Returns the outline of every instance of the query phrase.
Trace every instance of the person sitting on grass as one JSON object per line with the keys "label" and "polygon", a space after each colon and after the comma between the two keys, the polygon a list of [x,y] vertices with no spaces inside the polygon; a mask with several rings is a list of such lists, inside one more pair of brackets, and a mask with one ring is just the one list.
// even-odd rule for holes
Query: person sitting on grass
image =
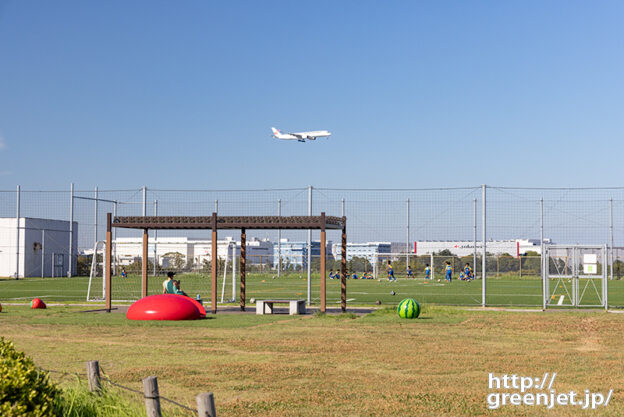
{"label": "person sitting on grass", "polygon": [[334,274],[333,269],[330,269],[329,274],[329,278],[333,280],[333,279],[337,277]]}
{"label": "person sitting on grass", "polygon": [[124,267],[123,269],[122,267],[121,276],[123,278],[127,278],[127,274]]}
{"label": "person sitting on grass", "polygon": [[183,295],[188,297],[188,296],[185,292],[180,289],[180,280],[173,280],[174,286],[174,294],[176,294]]}
{"label": "person sitting on grass", "polygon": [[465,266],[464,270],[464,274],[467,280],[471,280],[474,279],[474,275],[469,263],[466,263]]}
{"label": "person sitting on grass", "polygon": [[175,272],[168,272],[167,275],[168,278],[164,281],[163,282],[163,290],[162,294],[173,294],[175,293],[174,280],[173,278],[175,274]]}
{"label": "person sitting on grass", "polygon": [[407,270],[407,278],[413,278],[413,273],[410,265],[409,267],[408,265]]}
{"label": "person sitting on grass", "polygon": [[356,272],[353,272],[352,277],[352,279],[356,280],[357,278],[358,280],[358,276]]}

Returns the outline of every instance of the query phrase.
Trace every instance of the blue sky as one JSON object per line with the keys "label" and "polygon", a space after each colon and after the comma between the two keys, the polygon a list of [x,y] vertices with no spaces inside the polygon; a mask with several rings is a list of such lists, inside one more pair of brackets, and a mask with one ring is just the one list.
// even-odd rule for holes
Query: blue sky
{"label": "blue sky", "polygon": [[[622,115],[624,108],[624,3],[620,1],[579,2],[575,1],[418,1],[394,2],[334,1],[295,2],[291,1],[103,1],[0,1],[0,189],[13,189],[18,184],[29,189],[67,189],[71,181],[80,189],[101,188],[266,188],[299,187],[411,188],[486,184],[517,186],[588,186],[619,185],[619,168],[624,150]],[[286,130],[329,129],[333,137],[311,143],[281,142],[270,137],[271,125]]]}

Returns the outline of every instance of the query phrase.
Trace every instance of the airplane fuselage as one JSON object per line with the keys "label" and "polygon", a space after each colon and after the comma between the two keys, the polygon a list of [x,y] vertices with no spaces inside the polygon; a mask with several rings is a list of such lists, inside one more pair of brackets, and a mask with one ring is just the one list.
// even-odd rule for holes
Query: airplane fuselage
{"label": "airplane fuselage", "polygon": [[276,129],[277,128],[272,128],[273,133],[273,137],[283,140],[295,140],[303,142],[306,140],[315,140],[320,137],[328,137],[332,134],[326,130],[311,131],[288,133],[283,133]]}

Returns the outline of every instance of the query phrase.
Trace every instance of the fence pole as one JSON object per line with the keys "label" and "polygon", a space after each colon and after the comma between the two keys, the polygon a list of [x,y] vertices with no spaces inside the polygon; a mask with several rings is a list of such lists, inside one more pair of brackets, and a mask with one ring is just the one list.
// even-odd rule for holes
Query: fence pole
{"label": "fence pole", "polygon": [[101,381],[100,370],[98,361],[88,361],[86,364],[88,380],[89,388],[90,392],[94,392],[99,393],[101,389]]}
{"label": "fence pole", "polygon": [[487,187],[484,183],[482,186],[482,306],[485,307],[486,305],[486,235],[486,191]]}
{"label": "fence pole", "polygon": [[406,202],[406,271],[409,266],[409,249],[410,229],[410,202],[409,197]]}
{"label": "fence pole", "polygon": [[41,247],[41,278],[44,278],[45,260],[45,228],[40,231],[42,232]]}
{"label": "fence pole", "polygon": [[[68,256],[69,260],[69,264],[67,274],[68,277],[71,277],[73,272],[73,239],[74,235],[73,224],[74,215],[73,217],[74,199],[74,185],[72,182],[70,185],[70,198],[69,221],[69,252]],[[53,274],[54,277],[54,271]]]}
{"label": "fence pole", "polygon": [[540,265],[541,263],[540,271],[542,278],[542,299],[543,297],[542,305],[544,311],[546,308],[547,286],[547,271],[545,271],[545,265],[544,258],[545,260],[544,245],[543,222],[543,198],[540,199],[540,252],[541,250],[540,259]]}
{"label": "fence pole", "polygon": [[97,243],[98,239],[98,189],[97,185],[94,190],[94,248]]}
{"label": "fence pole", "polygon": [[237,297],[236,294],[236,252],[237,246],[235,241],[232,246],[232,302],[236,302]]}
{"label": "fence pole", "polygon": [[142,188],[142,216],[145,217],[147,213],[147,206],[146,208],[147,202],[147,188],[148,187],[144,186]]}
{"label": "fence pole", "polygon": [[143,384],[146,409],[147,417],[162,417],[161,412],[160,402],[158,389],[157,378],[156,376],[149,376],[142,380]]}
{"label": "fence pole", "polygon": [[[112,239],[114,243],[112,246],[112,256],[113,262],[112,266],[113,270],[113,275],[117,275],[117,266],[116,245],[116,238],[117,228],[114,228],[112,232]],[[117,217],[117,207],[118,203],[116,199],[113,204],[113,217]]]}
{"label": "fence pole", "polygon": [[[154,247],[153,254],[154,258],[153,263],[153,276],[156,276],[157,268],[157,247],[158,229],[154,229]],[[158,201],[154,199],[154,216],[158,216]]]}
{"label": "fence pole", "polygon": [[218,200],[215,200],[215,213],[218,213]]}
{"label": "fence pole", "polygon": [[214,401],[214,397],[213,393],[199,393],[196,398],[198,410],[198,417],[216,417],[216,410]]}
{"label": "fence pole", "polygon": [[477,232],[477,201],[476,197],[473,201],[473,269],[474,267],[473,278],[477,277],[476,276],[477,268]]}
{"label": "fence pole", "polygon": [[613,251],[614,245],[613,222],[613,201],[612,197],[609,201],[609,214],[610,220],[609,218],[610,240],[610,246],[609,253],[608,257],[610,258],[610,280],[613,280],[613,268],[614,260]]}
{"label": "fence pole", "polygon": [[19,281],[20,250],[20,211],[21,201],[20,203],[21,193],[20,187],[18,184],[17,188],[16,201],[16,266],[15,279]]}
{"label": "fence pole", "polygon": [[[308,229],[307,234],[307,303],[309,307],[311,304],[311,253],[312,249],[311,236],[311,231],[312,230]],[[312,216],[312,199],[313,187],[309,185],[308,190],[308,216]]]}
{"label": "fence pole", "polygon": [[[278,267],[277,274],[278,279],[281,275],[282,264],[281,251],[281,229],[278,229],[278,240],[277,244],[278,254],[278,258],[277,267]],[[277,212],[278,216],[281,216],[281,199],[278,199],[278,208]]]}

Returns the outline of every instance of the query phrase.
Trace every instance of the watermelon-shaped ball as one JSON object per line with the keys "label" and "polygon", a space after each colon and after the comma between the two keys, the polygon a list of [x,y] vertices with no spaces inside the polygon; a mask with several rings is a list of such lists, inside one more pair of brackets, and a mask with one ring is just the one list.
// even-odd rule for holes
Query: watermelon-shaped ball
{"label": "watermelon-shaped ball", "polygon": [[397,311],[398,315],[402,318],[413,319],[418,317],[420,313],[420,305],[414,299],[408,298],[401,301],[397,307]]}

